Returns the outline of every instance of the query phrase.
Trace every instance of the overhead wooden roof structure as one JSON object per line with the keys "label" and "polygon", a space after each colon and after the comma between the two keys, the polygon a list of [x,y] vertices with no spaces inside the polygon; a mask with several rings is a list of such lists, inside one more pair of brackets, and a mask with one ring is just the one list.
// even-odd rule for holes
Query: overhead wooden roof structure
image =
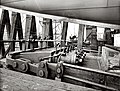
{"label": "overhead wooden roof structure", "polygon": [[120,0],[1,0],[1,5],[17,9],[25,10],[38,13],[48,14],[52,15],[65,17],[73,19],[79,19],[89,21],[104,23],[116,25],[120,26]]}

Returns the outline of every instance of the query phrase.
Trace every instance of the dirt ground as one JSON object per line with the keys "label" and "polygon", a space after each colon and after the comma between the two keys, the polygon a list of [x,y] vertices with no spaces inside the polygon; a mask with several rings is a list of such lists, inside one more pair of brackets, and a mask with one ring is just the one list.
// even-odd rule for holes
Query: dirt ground
{"label": "dirt ground", "polygon": [[9,70],[8,69],[0,68],[0,85],[1,91],[95,91],[97,90],[92,90],[94,89],[84,87],[71,84],[60,82],[59,81],[46,79],[34,76],[22,73]]}

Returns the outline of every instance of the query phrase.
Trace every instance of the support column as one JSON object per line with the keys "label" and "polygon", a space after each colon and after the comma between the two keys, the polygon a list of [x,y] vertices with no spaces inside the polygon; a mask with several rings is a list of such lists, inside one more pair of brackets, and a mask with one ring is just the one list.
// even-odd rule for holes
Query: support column
{"label": "support column", "polygon": [[67,31],[68,27],[68,22],[63,22],[62,34],[61,39],[61,40],[65,40],[61,42],[61,46],[64,47],[66,42]]}
{"label": "support column", "polygon": [[78,43],[77,48],[80,49],[82,48],[84,39],[84,25],[79,24],[78,37]]}
{"label": "support column", "polygon": [[97,50],[98,48],[97,35],[97,29],[94,25],[92,28],[91,41],[91,45],[90,46],[92,50]]}
{"label": "support column", "polygon": [[[10,40],[16,40],[16,36],[18,31],[18,37],[19,41],[21,39],[23,39],[23,32],[22,28],[21,19],[20,13],[14,12],[12,12],[12,23],[10,35]],[[11,45],[11,51],[15,51],[15,42],[12,42]],[[19,42],[20,48],[21,51],[22,49],[22,44],[23,43]]]}
{"label": "support column", "polygon": [[[9,14],[8,10],[2,10],[1,18],[0,25],[0,40],[3,40],[4,30],[6,24],[7,33],[8,39],[10,38],[10,23]],[[4,43],[2,42],[0,42],[0,53],[2,57],[5,55],[5,50]]]}
{"label": "support column", "polygon": [[105,28],[105,34],[104,32],[105,36],[105,44],[112,45],[113,45],[113,42],[111,34],[111,29],[109,28]]}
{"label": "support column", "polygon": [[[26,15],[26,20],[25,33],[25,40],[33,39],[37,39],[37,32],[36,25],[35,16]],[[33,43],[29,42],[26,42],[26,49],[33,48],[39,47],[38,46],[38,42],[31,42]]]}
{"label": "support column", "polygon": [[86,40],[90,41],[92,32],[92,26],[87,26],[86,24]]}
{"label": "support column", "polygon": [[[53,33],[52,24],[52,20],[50,19],[44,18],[43,20],[43,24],[42,35],[42,39],[45,40],[53,40]],[[49,47],[47,46],[51,47],[55,47],[54,46],[53,42],[45,42],[47,43],[43,42],[43,47]]]}

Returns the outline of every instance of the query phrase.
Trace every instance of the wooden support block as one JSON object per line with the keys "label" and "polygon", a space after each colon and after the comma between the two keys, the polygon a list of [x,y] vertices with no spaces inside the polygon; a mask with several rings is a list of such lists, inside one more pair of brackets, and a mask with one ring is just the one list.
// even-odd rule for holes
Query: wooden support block
{"label": "wooden support block", "polygon": [[61,40],[65,40],[61,42],[61,46],[65,46],[66,41],[65,43],[66,39],[68,26],[68,22],[63,22],[62,35]]}
{"label": "wooden support block", "polygon": [[[82,79],[88,81],[98,84],[104,85],[104,87],[106,86],[107,88],[107,86],[115,89],[120,90],[120,75],[115,74],[99,70],[89,68],[77,66],[69,64],[63,63],[64,68],[63,79],[62,81],[67,82],[65,81],[64,81],[64,77],[65,75],[72,76],[74,78]],[[72,83],[72,81],[70,82],[70,80],[67,80],[71,83]]]}

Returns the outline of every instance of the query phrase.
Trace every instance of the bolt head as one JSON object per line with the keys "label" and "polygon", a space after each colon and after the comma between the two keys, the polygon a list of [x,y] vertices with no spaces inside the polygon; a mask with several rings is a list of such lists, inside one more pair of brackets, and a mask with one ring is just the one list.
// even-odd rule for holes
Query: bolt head
{"label": "bolt head", "polygon": [[16,68],[17,66],[17,62],[13,62],[13,67]]}
{"label": "bolt head", "polygon": [[61,74],[59,73],[61,73],[61,69],[59,68],[57,68],[57,73]]}
{"label": "bolt head", "polygon": [[58,73],[57,78],[60,78],[60,75]]}
{"label": "bolt head", "polygon": [[24,64],[22,64],[21,67],[22,70],[25,70],[26,69],[26,65]]}
{"label": "bolt head", "polygon": [[57,64],[59,68],[61,65],[59,62],[58,64]]}
{"label": "bolt head", "polygon": [[44,71],[42,70],[39,71],[39,76],[42,77],[44,76]]}
{"label": "bolt head", "polygon": [[41,69],[42,68],[46,67],[45,66],[45,65],[42,61],[40,64]]}

